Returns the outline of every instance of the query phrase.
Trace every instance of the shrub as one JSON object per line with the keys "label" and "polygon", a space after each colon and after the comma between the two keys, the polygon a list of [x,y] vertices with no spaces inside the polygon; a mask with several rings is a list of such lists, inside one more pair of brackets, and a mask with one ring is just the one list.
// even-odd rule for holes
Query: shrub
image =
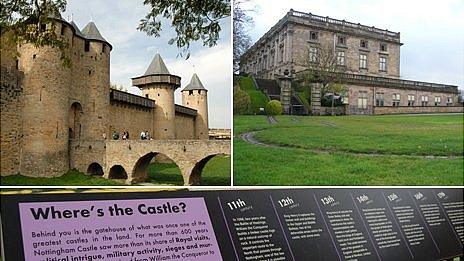
{"label": "shrub", "polygon": [[266,105],[265,110],[268,115],[281,115],[283,110],[282,106],[280,101],[274,100],[270,100]]}
{"label": "shrub", "polygon": [[249,108],[251,103],[249,95],[244,91],[239,88],[238,87],[235,93],[234,92],[233,101],[233,108],[234,114],[243,114],[247,112]]}

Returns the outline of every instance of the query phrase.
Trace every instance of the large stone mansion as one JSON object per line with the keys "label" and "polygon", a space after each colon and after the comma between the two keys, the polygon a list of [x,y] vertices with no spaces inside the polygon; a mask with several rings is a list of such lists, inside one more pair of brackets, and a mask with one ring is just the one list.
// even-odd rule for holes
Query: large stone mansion
{"label": "large stone mansion", "polygon": [[[341,73],[341,79],[348,92],[344,114],[379,114],[402,113],[443,112],[462,112],[462,106],[458,106],[458,90],[457,86],[400,79],[400,33],[312,14],[291,10],[281,19],[248,50],[242,55],[240,63],[240,72],[253,76],[259,88],[266,92],[271,98],[275,97],[281,100],[286,113],[296,113],[299,99],[292,92],[291,82],[301,77],[308,68],[308,62],[317,62],[318,53],[322,50],[329,50],[334,53],[334,57],[338,66],[344,69]],[[312,89],[310,100],[312,114],[322,114],[326,113],[320,105],[320,95],[318,84],[314,83]],[[270,80],[274,81],[278,87],[272,88]]]}
{"label": "large stone mansion", "polygon": [[[127,178],[129,182],[141,180],[146,177],[146,166],[155,155],[162,152],[176,162],[181,169],[186,184],[198,183],[198,176],[194,182],[190,176],[197,163],[202,160],[200,168],[205,164],[204,159],[216,154],[230,154],[229,142],[208,141],[208,112],[207,91],[198,76],[194,73],[189,84],[182,89],[182,105],[174,103],[174,93],[181,85],[181,78],[169,72],[159,53],[155,55],[145,73],[132,79],[132,84],[140,88],[143,97],[110,88],[110,54],[113,47],[100,33],[95,24],[91,22],[81,31],[73,21],[69,22],[60,18],[53,18],[57,33],[68,40],[69,46],[66,53],[71,59],[71,68],[65,68],[60,60],[60,53],[57,48],[45,47],[36,48],[31,44],[18,45],[19,59],[15,59],[2,52],[1,69],[1,176],[18,174],[45,177],[60,176],[70,169],[74,169],[111,178]],[[111,140],[113,132],[129,132],[130,140],[121,145]],[[153,139],[142,144],[140,140],[140,134],[147,131]]]}

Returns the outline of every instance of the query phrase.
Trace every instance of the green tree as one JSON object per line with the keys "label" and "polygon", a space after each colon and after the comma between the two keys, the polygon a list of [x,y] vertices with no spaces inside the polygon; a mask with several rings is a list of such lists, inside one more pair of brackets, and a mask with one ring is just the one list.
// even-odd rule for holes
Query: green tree
{"label": "green tree", "polygon": [[[30,43],[37,47],[49,46],[57,48],[61,51],[61,58],[65,65],[70,65],[69,58],[66,56],[65,51],[68,45],[67,40],[57,33],[56,27],[55,23],[51,23],[52,19],[60,17],[60,12],[64,12],[67,4],[66,0],[2,0],[0,3],[0,25],[2,44],[0,48],[1,52],[5,49],[14,47],[22,43]],[[17,51],[13,55],[18,56]]]}
{"label": "green tree", "polygon": [[270,100],[266,105],[265,110],[268,115],[281,115],[283,110],[283,108],[280,101],[274,100]]}
{"label": "green tree", "polygon": [[234,114],[242,114],[246,113],[249,109],[251,104],[251,100],[248,94],[244,91],[239,88],[236,88],[236,90],[233,96],[233,108]]}
{"label": "green tree", "polygon": [[321,83],[321,97],[329,93],[332,95],[331,107],[331,114],[334,115],[334,98],[335,94],[346,94],[346,89],[342,82],[343,73],[346,71],[346,67],[337,57],[336,51],[333,47],[322,45],[317,47],[313,46],[308,48],[307,53],[303,61],[303,63],[307,68],[304,75],[307,82],[317,83]]}
{"label": "green tree", "polygon": [[174,29],[176,33],[175,37],[169,40],[169,44],[175,44],[181,51],[179,55],[186,55],[186,59],[190,57],[189,49],[190,43],[201,39],[204,46],[212,47],[216,45],[219,38],[219,33],[221,29],[219,22],[222,19],[230,16],[231,7],[230,6],[230,0],[145,0],[143,5],[150,6],[150,12],[141,20],[138,29],[146,33],[150,36],[159,37],[162,30],[160,17],[163,17],[171,21],[171,25]]}

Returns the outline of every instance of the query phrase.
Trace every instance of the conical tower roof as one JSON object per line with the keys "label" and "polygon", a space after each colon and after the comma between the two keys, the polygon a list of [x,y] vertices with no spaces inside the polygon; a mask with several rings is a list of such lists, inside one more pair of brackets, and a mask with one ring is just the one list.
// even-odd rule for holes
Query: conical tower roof
{"label": "conical tower roof", "polygon": [[76,22],[72,21],[70,22],[71,26],[75,29],[75,34],[80,37],[85,38],[85,35],[83,34],[75,23]]}
{"label": "conical tower roof", "polygon": [[107,42],[106,39],[103,38],[99,31],[94,22],[90,22],[83,28],[82,32],[88,40],[97,40],[105,42]]}
{"label": "conical tower roof", "polygon": [[145,77],[145,75],[162,74],[170,74],[170,73],[165,64],[162,58],[159,53],[157,53],[152,60],[149,66],[144,74]]}
{"label": "conical tower roof", "polygon": [[181,91],[198,90],[206,90],[203,85],[198,76],[196,73],[194,73],[189,84]]}
{"label": "conical tower roof", "polygon": [[170,86],[174,89],[180,87],[181,81],[181,77],[171,74],[167,68],[161,56],[157,53],[152,60],[150,64],[145,73],[141,76],[136,77],[132,78],[132,85],[140,88],[144,88],[148,86],[160,86],[158,85],[166,86],[166,85]]}

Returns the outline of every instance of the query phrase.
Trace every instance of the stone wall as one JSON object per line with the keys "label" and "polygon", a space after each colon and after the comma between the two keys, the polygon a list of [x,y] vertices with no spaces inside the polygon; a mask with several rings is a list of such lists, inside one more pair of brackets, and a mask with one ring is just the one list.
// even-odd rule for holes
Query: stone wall
{"label": "stone wall", "polygon": [[[399,106],[404,107],[408,107],[408,96],[414,96],[414,103],[413,107],[421,106],[421,100],[423,96],[428,97],[428,104],[424,107],[429,107],[433,108],[446,106],[447,99],[451,98],[452,102],[451,107],[456,106],[458,97],[456,93],[440,92],[438,88],[436,92],[391,88],[381,87],[365,86],[345,84],[348,90],[348,105],[347,114],[372,114],[376,106],[376,95],[383,93],[385,107],[389,107],[393,105],[393,94],[400,94],[400,99]],[[358,108],[358,99],[361,91],[367,92],[367,109],[362,109]],[[440,97],[441,103],[436,107],[434,102],[435,97]],[[398,112],[392,112],[396,109],[391,108],[392,113],[400,113]],[[434,111],[434,108],[429,110]],[[424,110],[427,112],[428,108]]]}
{"label": "stone wall", "polygon": [[176,113],[175,118],[175,125],[176,123],[175,130],[175,136],[177,140],[184,139],[195,139],[195,118],[191,116],[185,115],[180,113]]}
{"label": "stone wall", "polygon": [[88,167],[93,163],[97,163],[105,170],[106,156],[106,141],[99,140],[97,141],[75,141],[71,142],[70,147],[70,169],[75,169],[83,173],[87,173]]}
{"label": "stone wall", "polygon": [[[241,72],[255,75],[260,78],[273,79],[275,74],[282,75],[286,69],[290,70],[301,71],[307,68],[309,48],[314,47],[331,51],[344,51],[346,68],[348,72],[369,75],[393,77],[398,78],[400,74],[400,47],[399,34],[395,34],[395,38],[385,33],[374,33],[361,28],[355,29],[335,24],[322,24],[317,20],[312,20],[307,17],[295,16],[290,12],[279,21],[244,54],[241,59]],[[367,58],[367,69],[360,69],[360,54],[365,54]],[[386,58],[386,71],[380,71],[380,57]],[[318,32],[318,40],[310,40],[310,32]],[[345,36],[346,44],[338,44],[338,36]],[[367,48],[362,48],[360,44],[361,40],[367,41]],[[388,48],[382,51],[380,47],[382,43]]]}
{"label": "stone wall", "polygon": [[375,115],[390,114],[404,114],[427,113],[463,113],[464,111],[464,107],[460,106],[443,106],[431,107],[411,106],[407,106],[393,107],[390,106],[386,107],[374,107],[373,112]]}
{"label": "stone wall", "polygon": [[19,61],[19,68],[24,74],[23,84],[24,88],[23,129],[23,137],[21,157],[21,167],[20,171],[22,175],[38,177],[50,177],[63,175],[69,168],[69,155],[68,151],[69,131],[69,118],[70,102],[69,92],[72,76],[70,68],[64,67],[60,58],[60,52],[56,48],[46,47],[37,48],[30,44],[24,44],[19,48],[21,55]]}
{"label": "stone wall", "polygon": [[[333,114],[336,115],[344,115],[346,114],[346,110],[345,106],[337,106],[333,108]],[[320,115],[332,115],[332,107],[320,107]]]}
{"label": "stone wall", "polygon": [[154,122],[153,121],[153,109],[117,102],[112,102],[109,108],[109,124],[107,134],[107,139],[112,139],[112,135],[113,131],[117,131],[120,135],[120,139],[122,139],[122,133],[128,130],[130,139],[140,139],[140,133],[143,131],[148,131],[152,137],[154,137],[153,126]]}
{"label": "stone wall", "polygon": [[[347,72],[354,73],[360,73],[368,75],[380,76],[399,77],[400,67],[400,47],[399,43],[387,43],[378,39],[364,37],[356,35],[352,35],[341,32],[337,32],[316,28],[306,25],[295,25],[293,34],[292,61],[294,61],[294,68],[297,72],[305,69],[307,62],[309,47],[312,46],[326,51],[333,51],[334,46],[336,51],[343,51],[345,54],[345,63]],[[361,70],[359,67],[359,57],[361,53],[367,55],[367,70]],[[387,60],[387,71],[379,71],[379,58],[384,56]],[[310,41],[310,31],[318,32],[318,41]],[[344,36],[346,40],[346,45],[337,44],[337,36]],[[368,48],[360,48],[360,40],[366,40],[368,43]],[[387,51],[384,52],[380,51],[380,43],[385,43],[387,46]]]}
{"label": "stone wall", "polygon": [[22,116],[23,98],[22,73],[13,67],[6,68],[8,67],[1,66],[1,87],[0,91],[1,103],[0,111],[1,119],[0,158],[0,172],[1,176],[18,174],[20,171],[22,136]]}

